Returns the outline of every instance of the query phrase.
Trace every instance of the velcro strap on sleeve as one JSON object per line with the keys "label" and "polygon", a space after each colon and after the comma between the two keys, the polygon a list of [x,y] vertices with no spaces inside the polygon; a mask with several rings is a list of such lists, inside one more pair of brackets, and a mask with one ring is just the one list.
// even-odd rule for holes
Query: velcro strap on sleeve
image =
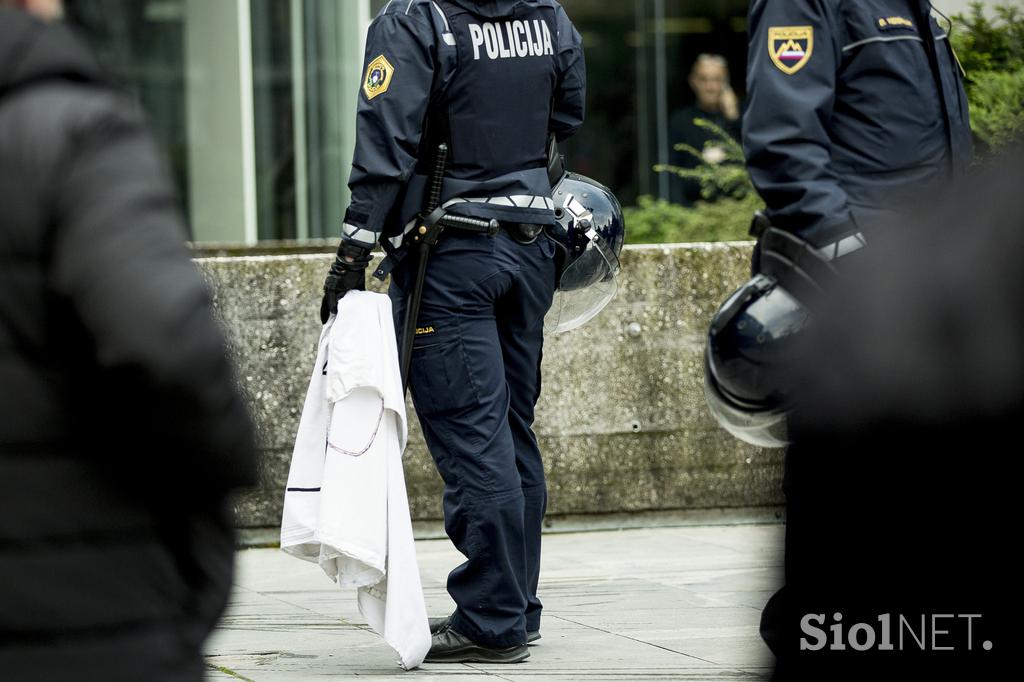
{"label": "velcro strap on sleeve", "polygon": [[761,242],[761,272],[773,278],[799,301],[810,307],[815,299],[837,278],[838,274],[834,264],[806,241],[788,232],[772,227],[764,231]]}

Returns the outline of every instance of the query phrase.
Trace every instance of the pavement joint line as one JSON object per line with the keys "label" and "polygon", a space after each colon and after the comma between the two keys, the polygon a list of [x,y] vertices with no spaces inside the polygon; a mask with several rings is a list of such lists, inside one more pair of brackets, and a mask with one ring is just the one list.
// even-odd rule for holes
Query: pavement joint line
{"label": "pavement joint line", "polygon": [[[682,535],[693,542],[731,551],[731,552],[749,556],[750,552],[748,549],[739,549],[735,547],[710,541],[703,540],[691,534],[693,527],[681,527]],[[751,526],[772,526],[781,524],[748,524]]]}
{"label": "pavement joint line", "polygon": [[364,624],[352,623],[343,618],[335,618],[330,616],[326,616],[310,608],[291,602],[273,594],[262,592],[258,593],[262,595],[286,605],[293,607],[327,620],[331,621],[336,620],[342,624],[356,629],[365,631],[376,634],[368,624]]}
{"label": "pavement joint line", "polygon": [[[725,526],[684,532],[645,528],[635,537],[617,533],[610,537],[626,543],[628,559],[606,553],[609,535],[598,533],[560,539],[547,547],[550,581],[546,572],[542,588],[554,602],[544,611],[557,635],[552,650],[542,646],[522,667],[483,664],[427,665],[416,671],[400,672],[382,647],[373,647],[363,618],[347,602],[352,596],[328,580],[300,579],[289,568],[295,559],[279,559],[279,550],[240,551],[240,584],[235,583],[237,617],[226,617],[206,654],[205,668],[210,678],[233,682],[262,681],[266,675],[283,680],[310,680],[325,674],[340,679],[379,679],[429,682],[447,677],[512,682],[570,681],[617,682],[647,678],[652,682],[767,682],[771,673],[770,652],[756,636],[760,607],[780,581],[781,554],[762,549],[773,545],[780,533],[767,528]],[[427,603],[439,603],[447,598],[443,575],[455,558],[444,539],[427,543],[428,560],[421,566]],[[292,654],[310,654],[310,663],[285,659]],[[250,657],[275,647],[282,656]],[[684,658],[664,657],[648,647]],[[722,631],[702,633],[705,624]]]}
{"label": "pavement joint line", "polygon": [[586,628],[595,630],[618,637],[620,637],[634,642],[661,649],[669,652],[706,663],[717,668],[721,668],[721,666],[715,662],[682,652],[660,645],[631,637],[627,635],[606,630],[602,628],[571,620],[571,619],[555,614],[550,614],[554,617],[577,625]]}
{"label": "pavement joint line", "polygon": [[255,680],[245,677],[228,668],[207,663],[206,666],[209,670],[217,671],[243,681],[246,682],[255,682]]}
{"label": "pavement joint line", "polygon": [[[636,584],[649,585],[654,586],[658,589],[651,590],[651,592],[661,592],[667,589],[676,592],[680,592],[689,595],[700,595],[700,591],[695,591],[684,585],[677,585],[661,582],[657,580],[645,577],[635,581]],[[743,605],[734,605],[743,607],[748,608]]]}
{"label": "pavement joint line", "polygon": [[514,682],[514,681],[499,674],[483,669],[475,667],[471,664],[464,664],[469,668],[475,672],[482,673],[488,676],[491,676],[506,682]]}
{"label": "pavement joint line", "polygon": [[770,680],[774,669],[772,667],[758,669],[762,672],[757,672],[752,669],[745,670],[733,668],[734,669],[729,669],[729,673],[743,676],[752,680]]}

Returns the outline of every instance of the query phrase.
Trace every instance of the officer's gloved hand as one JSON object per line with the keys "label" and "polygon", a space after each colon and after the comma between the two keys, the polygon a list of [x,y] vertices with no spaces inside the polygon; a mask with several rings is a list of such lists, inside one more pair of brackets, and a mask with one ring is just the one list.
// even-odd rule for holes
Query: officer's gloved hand
{"label": "officer's gloved hand", "polygon": [[338,301],[350,290],[365,290],[365,269],[371,261],[370,249],[343,242],[339,247],[335,261],[332,265],[323,285],[324,294],[320,309],[320,323],[325,324],[331,314],[337,312]]}

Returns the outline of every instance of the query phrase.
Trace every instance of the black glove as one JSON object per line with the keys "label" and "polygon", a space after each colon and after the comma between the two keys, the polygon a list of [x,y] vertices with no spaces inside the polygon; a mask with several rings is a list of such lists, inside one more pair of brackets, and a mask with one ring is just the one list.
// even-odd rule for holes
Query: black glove
{"label": "black glove", "polygon": [[342,242],[339,247],[335,261],[332,265],[323,285],[324,294],[320,309],[321,324],[325,324],[331,314],[337,312],[338,301],[350,290],[365,290],[365,269],[371,261],[370,249]]}

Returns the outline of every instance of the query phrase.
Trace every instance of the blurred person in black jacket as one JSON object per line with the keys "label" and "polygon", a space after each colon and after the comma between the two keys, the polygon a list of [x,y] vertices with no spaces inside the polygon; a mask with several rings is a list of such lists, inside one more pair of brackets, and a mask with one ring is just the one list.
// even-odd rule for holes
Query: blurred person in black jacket
{"label": "blurred person in black jacket", "polygon": [[136,105],[107,85],[90,55],[56,18],[61,10],[57,0],[0,0],[0,679],[10,680],[197,680],[203,677],[201,645],[226,605],[234,553],[227,491],[255,480],[254,432],[224,352],[224,339],[211,314],[207,290],[184,245],[185,231],[168,177]]}
{"label": "blurred person in black jacket", "polygon": [[[688,81],[695,97],[694,104],[672,112],[669,123],[669,138],[673,147],[669,155],[669,162],[675,166],[688,169],[698,168],[702,163],[717,165],[726,161],[726,153],[717,134],[706,128],[697,125],[696,120],[701,119],[718,127],[727,135],[738,142],[741,134],[740,103],[730,84],[730,74],[727,61],[723,56],[712,54],[700,54],[693,63]],[[701,199],[701,185],[698,180],[671,175],[670,200],[685,205],[691,205]],[[695,158],[691,152],[675,149],[677,144],[684,144],[701,154],[701,159]]]}
{"label": "blurred person in black jacket", "polygon": [[785,560],[786,586],[765,606],[761,632],[778,658],[775,680],[996,680],[1015,656],[1020,627],[1013,622],[1019,599],[1019,567],[1014,550],[1021,480],[1017,461],[1024,415],[1024,273],[1020,263],[1024,242],[1024,158],[1019,150],[1009,159],[957,185],[933,206],[914,206],[915,224],[882,231],[850,266],[812,327],[800,353],[795,408],[789,420],[791,444],[786,461],[787,529]]}

